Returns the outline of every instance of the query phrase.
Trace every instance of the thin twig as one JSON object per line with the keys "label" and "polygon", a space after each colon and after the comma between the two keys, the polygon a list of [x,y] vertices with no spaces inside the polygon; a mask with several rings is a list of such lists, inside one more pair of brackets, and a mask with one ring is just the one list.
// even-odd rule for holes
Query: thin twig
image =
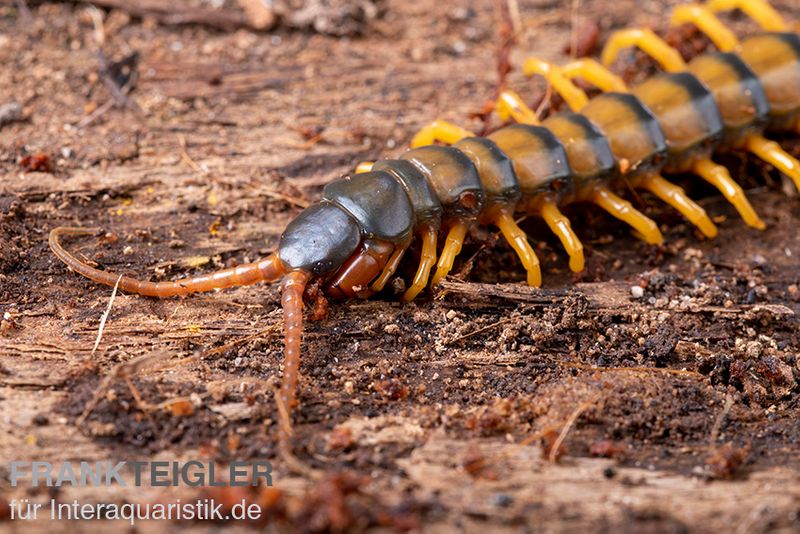
{"label": "thin twig", "polygon": [[94,410],[113,381],[131,376],[137,373],[148,366],[152,362],[163,357],[164,353],[160,351],[156,351],[141,356],[127,362],[123,362],[115,366],[103,379],[97,388],[93,397],[87,404],[83,412],[78,418],[76,422],[76,426],[82,426],[88,417]]}
{"label": "thin twig", "polygon": [[96,339],[90,355],[93,357],[101,341],[106,323],[114,302],[122,276],[120,274],[113,288],[111,296],[107,307],[101,318]]}
{"label": "thin twig", "polygon": [[462,341],[476,335],[486,331],[513,321],[517,317],[509,317],[496,322],[463,335],[447,343],[447,345],[451,345],[457,342]]}
{"label": "thin twig", "polygon": [[570,48],[570,56],[574,61],[577,57],[579,37],[580,15],[580,0],[572,0],[571,5],[571,11]]}
{"label": "thin twig", "polygon": [[297,207],[304,208],[302,209],[309,207],[310,202],[302,199],[284,194],[277,191],[267,189],[260,192],[267,197],[282,200]]}
{"label": "thin twig", "polygon": [[518,36],[523,30],[523,24],[522,24],[518,0],[507,0],[507,4],[509,15],[514,33],[514,37]]}
{"label": "thin twig", "polygon": [[19,19],[23,24],[24,26],[29,27],[33,21],[33,17],[32,13],[25,0],[16,0],[16,4],[19,15]]}
{"label": "thin twig", "polygon": [[572,413],[567,420],[562,430],[550,449],[550,452],[548,458],[550,462],[555,463],[558,458],[558,452],[561,446],[580,415],[586,410],[591,407],[600,399],[601,395],[599,392],[597,395],[579,405]]}
{"label": "thin twig", "polygon": [[206,171],[191,158],[187,151],[187,143],[184,135],[178,135],[178,139],[181,150],[181,159],[193,170],[199,174],[203,175],[208,174]]}
{"label": "thin twig", "polygon": [[733,397],[727,393],[724,406],[717,417],[712,428],[710,436],[710,447],[714,447],[716,443],[723,423],[734,403]]}
{"label": "thin twig", "polygon": [[563,367],[574,368],[584,370],[600,372],[620,372],[643,373],[661,373],[696,378],[705,380],[706,376],[694,371],[679,369],[674,369],[651,367],[598,367],[572,363],[563,363]]}

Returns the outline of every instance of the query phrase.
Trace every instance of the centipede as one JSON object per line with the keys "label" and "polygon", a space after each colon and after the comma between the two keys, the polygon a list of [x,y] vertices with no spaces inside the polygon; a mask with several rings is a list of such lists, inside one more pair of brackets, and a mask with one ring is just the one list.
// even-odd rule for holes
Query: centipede
{"label": "centipede", "polygon": [[[569,108],[541,120],[516,92],[503,90],[495,102],[495,113],[507,124],[483,137],[448,121],[436,120],[422,127],[411,140],[411,148],[397,158],[360,163],[353,172],[324,186],[321,199],[299,213],[284,229],[274,253],[256,262],[174,281],[144,281],[92,267],[63,248],[60,238],[93,235],[97,228],[55,227],[48,236],[51,250],[71,270],[91,280],[137,295],[165,298],[258,283],[280,282],[284,325],[283,374],[277,396],[279,444],[289,447],[298,385],[304,308],[311,286],[333,299],[369,298],[384,289],[410,248],[420,251],[416,271],[401,298],[408,303],[449,274],[470,230],[483,225],[496,228],[519,258],[532,289],[542,285],[540,262],[516,216],[539,217],[565,248],[570,270],[578,272],[585,268],[584,247],[562,211],[565,206],[592,204],[631,227],[638,238],[651,245],[661,244],[664,239],[657,223],[619,195],[629,187],[645,190],[676,210],[706,238],[714,238],[719,230],[709,213],[664,175],[690,174],[712,185],[734,207],[746,225],[762,231],[767,227],[728,170],[713,159],[724,152],[746,152],[781,171],[800,190],[800,163],[767,135],[800,133],[800,34],[765,0],[710,0],[706,3],[678,6],[671,15],[670,25],[693,24],[716,48],[688,60],[650,29],[626,29],[611,33],[599,59],[575,59],[561,66],[531,56],[520,65],[527,76],[542,76]],[[631,88],[612,68],[620,53],[627,48],[638,48],[660,65],[657,73]],[[718,12],[739,10],[756,22],[760,32],[741,40],[718,18]],[[592,99],[576,82],[577,78],[596,88]]]}

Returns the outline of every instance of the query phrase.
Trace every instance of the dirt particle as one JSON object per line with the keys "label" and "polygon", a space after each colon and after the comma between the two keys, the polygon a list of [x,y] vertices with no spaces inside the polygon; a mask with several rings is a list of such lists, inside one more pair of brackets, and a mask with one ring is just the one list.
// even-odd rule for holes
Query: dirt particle
{"label": "dirt particle", "polygon": [[387,380],[378,382],[374,385],[375,391],[379,393],[384,399],[394,401],[406,399],[410,393],[410,389],[407,385],[396,379]]}
{"label": "dirt particle", "polygon": [[395,335],[399,334],[401,330],[400,327],[396,324],[389,324],[384,327],[384,332],[390,335]]}
{"label": "dirt particle", "polygon": [[626,449],[624,445],[608,439],[604,439],[593,443],[590,448],[589,453],[591,456],[605,458],[619,458],[624,454]]}
{"label": "dirt particle", "polygon": [[708,471],[712,477],[717,478],[726,479],[733,478],[743,464],[750,450],[750,447],[737,447],[729,442],[717,447],[707,459],[705,464]]}
{"label": "dirt particle", "polygon": [[50,422],[48,417],[44,414],[38,414],[32,419],[32,423],[37,426],[47,426]]}
{"label": "dirt particle", "polygon": [[343,426],[336,426],[329,434],[326,446],[329,451],[342,451],[353,447],[356,443],[352,430]]}

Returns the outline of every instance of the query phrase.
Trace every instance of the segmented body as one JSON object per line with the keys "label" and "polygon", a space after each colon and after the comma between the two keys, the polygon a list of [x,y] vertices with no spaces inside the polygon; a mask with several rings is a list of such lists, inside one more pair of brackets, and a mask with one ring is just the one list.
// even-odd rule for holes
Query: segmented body
{"label": "segmented body", "polygon": [[[89,267],[66,252],[59,243],[60,235],[86,235],[91,230],[58,228],[51,233],[50,243],[55,254],[74,270],[99,282],[144,295],[165,297],[282,278],[286,329],[284,382],[278,399],[284,439],[290,434],[289,410],[294,403],[302,326],[303,291],[310,280],[320,279],[327,294],[337,298],[367,297],[383,288],[416,237],[422,242],[420,265],[404,300],[411,300],[427,285],[429,273],[436,260],[438,233],[447,231],[433,285],[449,271],[471,225],[495,224],[519,255],[528,273],[528,284],[538,286],[541,280],[537,258],[512,216],[520,212],[543,217],[568,250],[572,270],[583,269],[583,248],[558,208],[573,202],[592,202],[634,227],[650,243],[662,242],[657,225],[610,190],[619,179],[647,188],[682,212],[709,238],[717,232],[704,210],[692,202],[681,189],[661,178],[660,173],[693,171],[721,189],[751,227],[764,228],[739,187],[710,159],[716,151],[747,149],[770,162],[783,153],[759,136],[769,129],[800,131],[800,38],[796,32],[767,32],[744,41],[736,50],[701,55],[687,65],[648,34],[622,36],[619,43],[652,46],[668,72],[657,75],[630,91],[613,75],[589,63],[570,65],[562,71],[537,60],[526,63],[526,72],[545,74],[574,110],[554,115],[540,124],[511,124],[483,137],[472,136],[467,131],[440,121],[429,126],[414,139],[417,146],[395,159],[382,160],[325,186],[322,200],[300,213],[283,232],[277,253],[259,262],[175,282],[142,282]],[[588,101],[567,79],[585,75],[608,91]],[[509,96],[505,113],[523,122],[538,122],[522,103]],[[779,166],[800,185],[800,170],[789,159],[786,166]],[[438,139],[453,146],[428,144]],[[700,21],[709,15],[700,9]]]}

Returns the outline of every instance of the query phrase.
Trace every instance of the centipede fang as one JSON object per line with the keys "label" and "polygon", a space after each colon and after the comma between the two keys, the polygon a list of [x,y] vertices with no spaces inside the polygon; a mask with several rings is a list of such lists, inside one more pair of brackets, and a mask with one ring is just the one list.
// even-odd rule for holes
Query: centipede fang
{"label": "centipede fang", "polygon": [[[494,226],[517,254],[532,288],[542,285],[539,258],[514,217],[522,214],[543,219],[565,249],[571,271],[584,270],[584,248],[561,209],[570,204],[593,204],[630,226],[639,238],[652,245],[664,242],[657,223],[616,193],[624,184],[648,191],[678,211],[707,238],[714,238],[719,230],[707,212],[666,176],[687,172],[715,186],[751,228],[763,230],[767,227],[727,169],[713,160],[718,154],[731,151],[749,153],[780,170],[800,189],[800,163],[767,136],[772,132],[800,133],[800,36],[763,0],[710,0],[705,4],[683,5],[674,11],[670,24],[694,24],[713,41],[717,51],[700,55],[688,62],[655,33],[645,29],[628,29],[611,34],[600,60],[582,59],[558,66],[530,56],[521,66],[527,76],[543,76],[571,109],[540,120],[515,92],[503,91],[494,108],[501,119],[512,122],[482,138],[457,125],[437,120],[423,127],[411,140],[412,148],[397,158],[360,163],[354,173],[326,185],[321,200],[301,212],[285,229],[275,253],[259,261],[204,275],[168,282],[141,281],[94,268],[72,256],[61,246],[60,238],[93,234],[95,229],[55,227],[48,240],[53,253],[71,269],[92,280],[132,293],[162,298],[260,282],[281,282],[285,329],[283,382],[277,400],[281,418],[279,439],[285,445],[291,435],[291,410],[295,407],[303,323],[303,294],[311,282],[319,282],[327,296],[339,299],[366,298],[382,290],[396,272],[405,253],[414,245],[421,250],[417,271],[401,298],[406,302],[414,300],[426,287],[434,286],[450,272],[470,229],[478,225]],[[611,70],[621,50],[636,46],[655,59],[663,71],[632,88]],[[739,9],[757,22],[763,32],[741,41],[717,18],[716,11]],[[573,82],[577,77],[597,87],[602,93],[591,99]]]}

